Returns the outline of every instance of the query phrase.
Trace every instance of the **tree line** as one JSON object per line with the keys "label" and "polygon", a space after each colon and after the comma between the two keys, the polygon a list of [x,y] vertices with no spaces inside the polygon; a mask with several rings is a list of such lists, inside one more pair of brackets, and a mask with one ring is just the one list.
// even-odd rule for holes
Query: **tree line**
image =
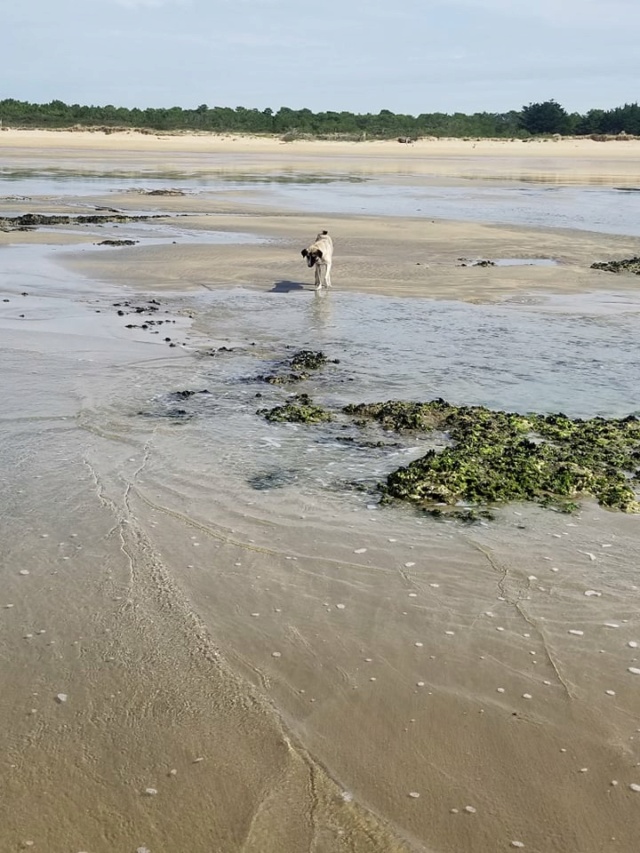
{"label": "tree line", "polygon": [[423,113],[417,116],[395,113],[384,109],[377,113],[356,114],[348,111],[313,112],[309,109],[294,110],[283,106],[275,112],[269,108],[263,110],[202,105],[192,110],[179,107],[138,109],[112,106],[86,106],[54,100],[46,104],[35,104],[10,98],[0,101],[0,121],[4,126],[42,128],[98,127],[105,128],[126,128],[155,131],[191,131],[272,134],[293,138],[306,136],[327,137],[340,136],[358,139],[438,137],[489,137],[506,138],[553,134],[572,135],[640,135],[640,105],[633,103],[607,110],[593,109],[584,114],[569,113],[555,100],[528,104],[520,109],[502,113],[479,112],[469,115],[462,113]]}

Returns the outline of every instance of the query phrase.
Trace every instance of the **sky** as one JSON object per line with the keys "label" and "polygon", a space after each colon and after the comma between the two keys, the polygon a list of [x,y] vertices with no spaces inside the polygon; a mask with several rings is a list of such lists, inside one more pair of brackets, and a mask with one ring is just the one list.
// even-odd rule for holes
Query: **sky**
{"label": "sky", "polygon": [[640,100],[640,0],[27,0],[0,0],[3,15],[0,31],[0,97],[43,103],[58,99],[70,104],[154,107],[240,106],[259,109],[287,107],[367,113],[387,109],[397,113],[503,112],[554,98],[571,113],[612,107]]}

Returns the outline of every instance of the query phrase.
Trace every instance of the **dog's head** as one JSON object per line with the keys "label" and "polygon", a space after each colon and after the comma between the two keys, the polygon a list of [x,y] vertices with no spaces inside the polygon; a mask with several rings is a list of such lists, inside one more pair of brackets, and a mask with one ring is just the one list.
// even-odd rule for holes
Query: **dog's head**
{"label": "dog's head", "polygon": [[[323,259],[323,251],[314,244],[311,246],[301,251],[302,257],[306,259],[308,267],[313,267],[318,261]],[[323,229],[316,237],[316,243],[328,235],[328,231]]]}
{"label": "dog's head", "polygon": [[303,258],[305,258],[307,263],[308,267],[313,267],[317,262],[323,258],[323,252],[319,249],[315,248],[310,250],[308,249],[303,249],[301,253]]}

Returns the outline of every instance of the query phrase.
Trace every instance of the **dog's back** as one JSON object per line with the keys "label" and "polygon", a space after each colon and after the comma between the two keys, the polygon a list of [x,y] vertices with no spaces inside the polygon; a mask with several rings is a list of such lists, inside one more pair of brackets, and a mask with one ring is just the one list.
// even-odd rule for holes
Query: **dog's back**
{"label": "dog's back", "polygon": [[315,245],[321,249],[323,253],[323,258],[326,260],[332,256],[333,248],[333,241],[327,230],[322,230],[316,237]]}

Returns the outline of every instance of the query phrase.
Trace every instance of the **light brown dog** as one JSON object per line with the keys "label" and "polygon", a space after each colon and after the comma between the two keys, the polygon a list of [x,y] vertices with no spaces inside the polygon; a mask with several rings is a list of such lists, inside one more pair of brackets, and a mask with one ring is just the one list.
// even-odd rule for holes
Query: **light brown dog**
{"label": "light brown dog", "polygon": [[309,268],[315,267],[315,285],[316,289],[321,289],[324,285],[328,288],[332,286],[330,273],[332,264],[333,250],[333,241],[326,230],[318,234],[314,243],[302,250],[301,254],[306,260]]}

